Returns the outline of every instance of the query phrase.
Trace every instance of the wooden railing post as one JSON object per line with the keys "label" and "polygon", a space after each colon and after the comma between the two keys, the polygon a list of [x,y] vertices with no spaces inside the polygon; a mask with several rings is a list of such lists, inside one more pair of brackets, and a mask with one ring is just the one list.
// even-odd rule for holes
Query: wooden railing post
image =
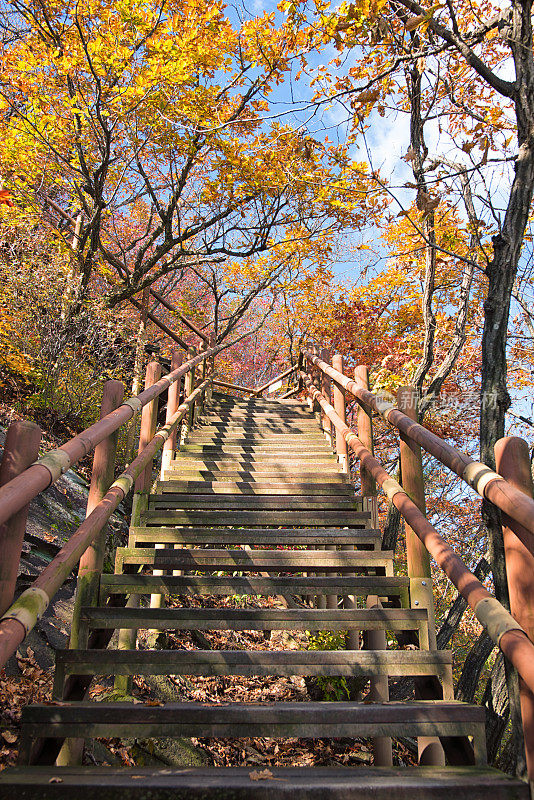
{"label": "wooden railing post", "polygon": [[[131,518],[131,527],[139,526],[141,514],[148,508],[148,496],[152,475],[153,464],[150,463],[139,476],[135,484]],[[155,435],[157,420],[157,415],[159,398],[157,397],[142,408],[141,427],[138,452],[142,451]],[[127,650],[135,649],[137,637],[137,629],[123,629],[119,631],[118,644],[118,649]],[[149,388],[161,378],[161,365],[157,362],[151,362],[147,365],[145,381],[145,389]],[[117,675],[115,679],[115,687],[117,691],[128,693],[131,692],[132,680],[131,676]],[[131,595],[127,605],[132,608],[138,605],[139,595]]]}
{"label": "wooden railing post", "polygon": [[[412,607],[427,608],[430,649],[437,649],[434,607],[429,553],[415,532],[409,525],[405,525],[408,576],[410,580],[410,598]],[[405,434],[400,433],[400,458],[402,486],[414,504],[426,515],[426,507],[421,448]],[[430,766],[443,766],[445,762],[444,751],[437,737],[418,737],[419,764]],[[416,389],[410,385],[398,388],[397,397],[397,407],[413,420],[417,422],[417,407],[418,397]]]}
{"label": "wooden railing post", "polygon": [[[360,477],[363,511],[367,511],[371,513],[372,524],[374,528],[378,528],[377,487],[375,481],[364,466],[360,466]],[[368,451],[374,454],[373,438],[372,415],[358,404],[357,413],[357,427],[358,437]],[[354,380],[365,389],[369,391],[369,380],[368,367],[364,365],[358,365],[354,371]]]}
{"label": "wooden railing post", "polygon": [[[331,445],[333,444],[333,439],[332,424],[326,413],[321,409],[321,426],[325,436]],[[326,399],[331,403],[331,380],[329,376],[324,373],[320,373],[321,381],[321,392]],[[331,357],[331,352],[328,348],[323,348],[320,353],[320,356],[323,361],[330,363]]]}
{"label": "wooden railing post", "polygon": [[[330,377],[318,370],[320,391],[330,404],[331,401],[331,381]],[[332,424],[326,413],[321,408],[321,427],[325,435],[331,446],[333,442],[332,429]],[[325,605],[327,609],[337,609],[338,605],[338,599],[337,595],[326,595]],[[326,348],[320,349],[320,358],[329,364],[331,357],[331,351]],[[326,545],[325,550],[337,550],[336,545]],[[321,605],[322,605],[324,598],[321,598]]]}
{"label": "wooden railing post", "polygon": [[[336,437],[336,453],[343,473],[349,475],[350,471],[349,467],[348,450],[347,443],[341,432],[336,429],[335,433]],[[344,389],[334,381],[332,385],[333,403],[334,409],[346,425],[346,398]],[[359,649],[359,631],[353,630],[347,633],[346,640],[347,649]],[[332,365],[334,369],[343,372],[344,366],[343,356],[340,354],[334,354],[332,358]],[[345,608],[350,608],[355,607],[356,603],[355,598],[347,596],[343,598],[343,604]],[[341,550],[354,550],[354,545],[342,545]]]}
{"label": "wooden railing post", "polygon": [[[348,447],[345,439],[340,432],[336,428],[336,453],[343,473],[349,475]],[[341,418],[344,423],[346,423],[346,399],[344,390],[335,381],[333,384],[333,403],[335,411]],[[343,372],[344,365],[343,360],[343,356],[339,354],[335,354],[332,358],[332,366],[338,371]]]}
{"label": "wooden railing post", "polygon": [[[534,643],[534,548],[523,543],[531,539],[519,524],[503,513],[502,520],[507,579],[510,602],[510,612],[520,624],[529,637]],[[534,493],[528,444],[520,437],[504,437],[495,444],[496,471],[517,489],[532,498]],[[527,768],[531,789],[534,789],[534,695],[519,676],[521,710]]]}
{"label": "wooden railing post", "polygon": [[[205,403],[205,396],[203,393],[195,402],[194,425],[196,426],[198,420],[202,415]],[[200,376],[198,382],[199,383],[204,381],[208,372],[208,360],[206,357],[199,366]],[[202,341],[199,350],[200,353],[204,352],[208,349],[209,345],[206,341]]]}
{"label": "wooden railing post", "polygon": [[[100,581],[105,555],[108,526],[106,525],[80,558],[70,640],[70,649],[82,649],[87,647],[87,632],[81,633],[80,626],[81,607],[97,605]],[[86,512],[86,518],[105,496],[114,479],[117,446],[119,430],[117,430],[95,447],[90,486]],[[101,419],[116,409],[122,402],[124,395],[124,386],[120,381],[110,380],[105,383],[100,411]]]}
{"label": "wooden railing post", "polygon": [[[163,446],[161,464],[161,480],[164,480],[164,475],[169,467],[176,449],[177,429],[175,428]],[[166,423],[168,423],[176,411],[180,402],[180,398],[182,378],[180,378],[169,387],[168,394],[166,414]],[[171,366],[171,371],[178,369],[181,365],[183,361],[183,354],[177,350],[172,351]]]}
{"label": "wooden railing post", "polygon": [[[392,741],[390,737],[381,736],[372,738],[374,761],[374,766],[391,766],[393,762],[392,755]],[[388,676],[371,679],[370,684],[370,691],[365,699],[382,703],[389,701],[389,693]],[[380,630],[370,630],[366,632],[365,641],[366,649],[377,651],[386,649],[386,632],[384,628]],[[383,608],[378,596],[368,595],[366,603],[367,609],[378,608]]]}
{"label": "wooden railing post", "polygon": [[[181,432],[180,443],[184,444],[193,426],[194,416],[194,404],[190,406],[182,423]],[[190,396],[194,389],[194,383],[195,369],[193,368],[185,375],[184,386],[184,400]],[[194,358],[197,353],[196,348],[192,346],[187,350],[187,360]]]}
{"label": "wooden railing post", "polygon": [[[315,388],[319,391],[321,391],[321,374],[319,369],[313,365],[310,365],[312,382]],[[318,402],[312,400],[312,411],[317,414],[317,413],[321,413],[321,408]],[[313,353],[316,357],[320,357],[320,349],[318,345],[314,344],[311,349]]]}
{"label": "wooden railing post", "polygon": [[[208,377],[213,378],[215,371],[215,356],[211,356],[208,360],[206,375]],[[205,402],[206,406],[210,406],[212,401],[213,386],[211,382],[206,390],[205,395]],[[213,333],[209,335],[208,344],[209,349],[215,347],[216,343],[216,335]]]}
{"label": "wooden railing post", "polygon": [[[81,611],[83,607],[98,605],[100,579],[104,563],[108,527],[106,524],[100,531],[80,559],[78,570],[77,585],[71,627],[69,648],[74,649],[85,649],[88,645],[88,629],[80,624]],[[117,430],[96,446],[94,453],[90,487],[86,511],[86,519],[106,494],[114,479],[117,446],[119,431]],[[100,420],[120,406],[124,396],[124,386],[120,381],[110,380],[105,383],[100,411]],[[72,766],[81,764],[85,739],[65,739],[56,761],[57,766]]]}
{"label": "wooden railing post", "polygon": [[[0,526],[0,616],[7,610],[12,603],[28,515],[29,504],[16,513]],[[37,459],[41,437],[41,429],[34,423],[27,421],[19,421],[11,424],[8,429],[5,442],[2,461],[0,465],[0,487],[21,473]]]}

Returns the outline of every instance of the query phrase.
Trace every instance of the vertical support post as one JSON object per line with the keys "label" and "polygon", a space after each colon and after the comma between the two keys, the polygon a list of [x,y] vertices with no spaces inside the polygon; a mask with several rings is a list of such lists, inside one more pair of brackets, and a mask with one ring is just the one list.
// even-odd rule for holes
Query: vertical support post
{"label": "vertical support post", "polygon": [[[410,580],[410,598],[412,606],[427,609],[428,619],[430,649],[437,650],[434,607],[429,554],[424,545],[410,526],[405,525],[408,576]],[[421,449],[408,435],[400,433],[400,458],[402,485],[410,498],[425,515],[426,509]],[[419,763],[426,766],[443,766],[445,762],[444,752],[437,737],[418,737]],[[397,405],[411,420],[418,421],[417,409],[418,395],[414,386],[402,386],[397,391]]]}
{"label": "vertical support post", "polygon": [[[108,526],[105,525],[79,560],[77,584],[70,638],[70,649],[83,649],[87,647],[87,632],[82,634],[80,628],[80,615],[82,607],[97,605],[99,593],[100,578],[104,563]],[[86,518],[103,498],[114,480],[116,454],[119,431],[117,430],[97,445],[94,452],[90,487],[86,512]],[[100,420],[121,405],[124,395],[124,386],[120,381],[110,380],[105,383],[100,411]]]}
{"label": "vertical support post", "polygon": [[[213,378],[215,370],[215,356],[211,356],[208,360],[206,376],[210,378]],[[211,382],[206,388],[205,397],[205,404],[207,407],[211,405],[212,399],[213,386]],[[216,343],[216,335],[213,333],[209,335],[208,348],[210,349],[215,347]]]}
{"label": "vertical support post", "polygon": [[[152,463],[150,463],[136,480],[132,508],[131,527],[139,526],[141,514],[148,508],[148,496],[152,475]],[[156,429],[158,404],[159,398],[157,397],[142,408],[141,427],[138,452],[141,453],[154,436]],[[118,644],[118,649],[127,650],[135,650],[137,637],[137,629],[123,629],[119,631]],[[145,389],[149,388],[161,378],[161,364],[153,361],[147,365],[145,380]],[[131,676],[116,675],[115,680],[115,690],[127,693],[131,692],[132,680]],[[127,604],[130,608],[138,605],[139,595],[131,595]]]}
{"label": "vertical support post", "polygon": [[[332,424],[325,412],[321,408],[321,426],[325,436],[331,445],[333,444],[332,429]],[[326,399],[331,403],[331,381],[330,377],[323,373],[320,373],[321,381],[321,392]],[[328,348],[323,348],[320,354],[321,360],[330,363],[331,356],[331,352]]]}
{"label": "vertical support post", "polygon": [[[371,512],[371,519],[373,528],[378,528],[377,488],[376,482],[368,471],[364,466],[360,466],[360,478],[363,510]],[[373,440],[372,415],[358,404],[357,417],[357,425],[358,437],[369,452],[374,453]],[[367,390],[369,390],[369,380],[368,367],[364,365],[358,365],[354,371],[354,378],[357,383]]]}
{"label": "vertical support post", "polygon": [[[194,427],[203,413],[205,402],[204,392],[197,400],[195,404],[194,421]],[[207,359],[204,359],[199,368],[200,374],[199,383],[204,381],[208,370]],[[208,343],[203,340],[199,350],[200,353],[205,352],[208,348]]]}
{"label": "vertical support post", "polygon": [[[315,388],[319,391],[321,391],[321,374],[319,369],[315,366],[311,364],[311,372],[312,382]],[[312,403],[312,411],[317,414],[321,412],[321,408],[317,401],[314,400]],[[316,357],[320,357],[320,349],[318,345],[312,345],[312,352]]]}
{"label": "vertical support post", "polygon": [[[4,613],[12,603],[26,526],[29,505],[23,508],[0,526],[0,615]],[[41,429],[34,423],[27,421],[19,421],[11,424],[8,429],[5,442],[2,461],[0,467],[0,486],[4,485],[22,472],[37,459],[41,437]]]}
{"label": "vertical support post", "polygon": [[[372,742],[375,766],[391,766],[393,762],[392,757],[392,741],[390,737],[382,736],[373,738]],[[379,678],[371,679],[370,684],[370,690],[366,699],[376,702],[384,703],[389,701],[389,691],[388,676]],[[366,647],[370,650],[386,650],[386,632],[383,628],[382,630],[370,630],[366,632]],[[378,596],[368,595],[366,604],[368,609],[375,608],[381,608],[382,605]]]}
{"label": "vertical support post", "polygon": [[[330,404],[331,401],[331,380],[329,376],[319,371],[320,389],[322,394]],[[332,446],[333,443],[332,438],[332,425],[326,413],[321,408],[321,427],[326,438]],[[338,605],[338,599],[337,595],[326,595],[326,609],[337,609]],[[320,356],[321,360],[329,363],[331,358],[331,350],[324,348],[320,350]],[[337,550],[336,545],[326,545],[325,550]]]}
{"label": "vertical support post", "polygon": [[[160,479],[164,481],[164,475],[170,465],[176,448],[177,431],[176,427],[163,445],[161,465]],[[180,378],[169,387],[168,394],[166,414],[166,422],[167,424],[178,409],[182,379]],[[173,350],[171,360],[171,372],[177,369],[181,366],[183,359],[183,354],[178,350]]]}
{"label": "vertical support post", "polygon": [[[510,612],[523,628],[529,637],[534,643],[534,548],[523,544],[531,539],[521,525],[503,513],[502,518],[506,569],[510,603]],[[518,437],[503,437],[495,445],[496,471],[501,475],[514,487],[528,496],[533,498],[534,492],[528,445],[524,440]],[[532,794],[534,789],[534,695],[519,676],[520,698],[527,769]],[[523,534],[520,539],[518,534]]]}
{"label": "vertical support post", "polygon": [[[350,472],[347,442],[340,432],[336,429],[335,433],[336,439],[336,452],[342,473],[348,476]],[[334,381],[332,385],[332,389],[334,410],[341,418],[344,423],[346,423],[346,398],[344,389]],[[346,642],[347,649],[359,649],[359,631],[352,630],[347,633]],[[343,373],[344,367],[344,362],[342,354],[334,354],[332,358],[332,366],[338,371]],[[343,604],[345,608],[353,608],[356,604],[354,597],[348,596],[343,598]],[[353,545],[342,545],[341,550],[355,550]]]}
{"label": "vertical support post", "polygon": [[[306,358],[304,361],[304,370],[307,374],[309,378],[313,381],[313,367],[310,361]],[[313,401],[309,395],[306,396],[307,402],[310,411],[313,411]],[[311,342],[307,342],[305,345],[306,350],[313,353],[314,347]]]}
{"label": "vertical support post", "polygon": [[[81,611],[83,607],[96,606],[98,602],[100,582],[105,556],[108,526],[105,525],[82,556],[79,562],[77,584],[72,620],[70,641],[69,645],[70,649],[85,649],[88,645],[88,628],[81,625]],[[86,518],[103,498],[113,482],[119,431],[117,430],[96,446],[94,453],[90,487],[86,511]],[[105,383],[100,411],[100,420],[115,409],[122,403],[124,395],[124,386],[120,381],[110,380]],[[57,766],[72,766],[81,764],[83,754],[84,738],[67,738],[64,743],[56,760]]]}
{"label": "vertical support post", "polygon": [[[348,447],[346,440],[336,428],[336,452],[342,471],[345,475],[349,475]],[[346,425],[346,403],[345,392],[334,380],[333,385],[333,404],[336,412],[341,418]],[[335,354],[332,359],[332,366],[338,371],[343,372],[344,367],[343,356],[339,354]]]}
{"label": "vertical support post", "polygon": [[[150,295],[150,287],[146,286],[143,291],[142,295],[138,334],[136,345],[132,387],[132,397],[140,393],[145,355],[145,346],[147,342],[148,307]],[[126,445],[126,463],[133,461],[135,448],[135,436],[137,425],[137,414],[134,414],[127,428]]]}
{"label": "vertical support post", "polygon": [[[193,426],[194,414],[194,407],[190,406],[182,423],[180,443],[183,445],[187,440],[187,438]],[[194,376],[195,370],[194,368],[185,375],[184,386],[184,400],[190,396],[194,389]],[[187,360],[192,359],[196,354],[196,348],[190,347],[187,352]]]}

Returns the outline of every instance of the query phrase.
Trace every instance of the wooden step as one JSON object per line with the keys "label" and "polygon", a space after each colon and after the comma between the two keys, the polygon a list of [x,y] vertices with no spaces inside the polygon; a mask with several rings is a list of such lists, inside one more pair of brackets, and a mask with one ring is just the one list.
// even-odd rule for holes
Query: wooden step
{"label": "wooden step", "polygon": [[284,459],[256,458],[248,460],[244,458],[235,458],[213,459],[209,456],[196,458],[184,455],[182,459],[174,459],[169,466],[169,471],[175,471],[179,475],[185,472],[199,471],[228,472],[236,474],[249,472],[263,476],[278,475],[282,477],[293,477],[298,482],[309,475],[317,475],[328,476],[329,481],[331,475],[339,474],[340,470],[339,464],[334,458],[327,461],[323,459],[297,459],[290,457]]}
{"label": "wooden step", "polygon": [[258,468],[247,466],[238,467],[234,466],[225,467],[207,467],[189,466],[166,470],[163,477],[164,480],[187,480],[226,481],[238,482],[243,481],[248,482],[283,481],[294,479],[295,483],[312,483],[323,484],[326,480],[330,483],[335,482],[342,484],[348,484],[348,477],[339,471],[338,467],[334,466],[326,468],[321,467],[320,471],[313,469],[313,465],[309,465],[308,470],[304,471],[302,467],[298,469]]}
{"label": "wooden step", "polygon": [[368,529],[336,529],[330,528],[304,529],[300,530],[288,528],[281,529],[203,528],[139,527],[132,527],[129,536],[129,547],[145,544],[204,544],[279,545],[352,545],[356,547],[372,547],[379,550],[382,535],[380,530]]}
{"label": "wooden step", "polygon": [[204,452],[198,451],[193,452],[187,451],[179,452],[176,459],[170,462],[172,466],[178,466],[185,461],[197,462],[222,461],[233,461],[241,463],[276,462],[289,462],[296,465],[303,461],[311,461],[315,465],[332,463],[337,466],[337,459],[330,450],[322,452],[282,450],[271,453],[263,449],[257,452],[251,452],[216,449]]}
{"label": "wooden step", "polygon": [[125,628],[159,630],[231,630],[238,631],[261,630],[304,630],[309,631],[332,630],[369,630],[418,631],[421,650],[428,650],[428,615],[426,609],[373,608],[369,609],[274,609],[196,608],[141,608],[85,607],[81,613],[82,622],[91,629],[121,629]]}
{"label": "wooden step", "polygon": [[[327,651],[269,650],[106,650],[72,650],[56,650],[55,685],[55,697],[60,697],[65,679],[70,675],[193,675],[212,676],[216,675],[269,676],[337,676],[365,678],[435,676],[442,682],[444,699],[453,700],[451,651],[407,650],[394,651],[382,650],[331,650]],[[402,704],[407,711],[410,704]],[[310,706],[308,702],[299,705]],[[236,735],[235,731],[227,735]]]}
{"label": "wooden step", "polygon": [[153,511],[149,510],[141,516],[141,524],[160,525],[222,526],[227,527],[233,525],[245,527],[255,525],[263,527],[271,525],[282,527],[324,526],[333,527],[344,526],[364,528],[371,518],[370,513],[357,510],[303,511],[279,511],[223,510],[219,511],[209,510],[185,510]]}
{"label": "wooden step", "polygon": [[269,767],[271,777],[256,779],[264,768],[253,766],[246,767],[187,769],[143,767],[133,768],[101,767],[15,767],[0,773],[0,797],[4,800],[69,800],[75,796],[78,800],[94,800],[95,791],[99,800],[178,800],[294,800],[422,800],[449,800],[453,798],[475,800],[525,800],[529,798],[528,785],[497,770],[486,767],[351,767],[335,768],[313,767],[287,768]]}
{"label": "wooden step", "polygon": [[216,455],[222,457],[226,455],[233,457],[243,455],[247,457],[273,457],[277,456],[288,457],[321,457],[325,456],[329,458],[334,457],[331,447],[325,442],[317,444],[313,443],[302,443],[293,445],[286,442],[279,443],[258,443],[238,445],[227,444],[195,443],[189,443],[182,445],[179,452],[183,456],[191,454],[195,455]]}
{"label": "wooden step", "polygon": [[259,437],[274,437],[278,438],[288,436],[292,438],[317,438],[325,440],[324,435],[316,421],[276,422],[255,423],[242,420],[208,418],[202,419],[198,427],[190,433],[191,438],[200,437],[204,435],[216,437],[223,436],[229,436],[250,438]]}
{"label": "wooden step", "polygon": [[308,483],[298,483],[290,480],[280,481],[244,481],[234,482],[170,480],[164,480],[156,482],[156,492],[165,494],[170,493],[177,494],[200,495],[234,494],[267,496],[271,495],[280,496],[309,496],[313,495],[326,496],[345,496],[353,498],[357,497],[352,486],[341,483],[327,482],[323,480],[320,484]]}
{"label": "wooden step", "polygon": [[310,738],[335,737],[366,738],[372,736],[417,736],[474,737],[475,757],[479,764],[485,764],[485,712],[483,707],[456,702],[424,701],[405,703],[360,703],[348,702],[272,702],[264,705],[240,703],[170,703],[159,706],[141,703],[67,702],[55,704],[26,706],[22,712],[23,736],[27,739],[40,737],[44,734],[53,737],[70,737],[82,735],[86,738],[104,737],[109,738],[131,737],[146,738],[157,736],[184,737],[289,737]]}
{"label": "wooden step", "polygon": [[297,484],[302,483],[323,485],[327,479],[329,485],[335,482],[339,484],[350,485],[348,477],[334,468],[330,468],[326,471],[322,469],[320,474],[310,466],[310,471],[304,473],[301,469],[292,471],[244,469],[195,469],[191,468],[166,470],[163,476],[164,481],[183,480],[214,482],[229,482],[264,483],[268,481],[287,482],[292,479]]}
{"label": "wooden step", "polygon": [[218,509],[282,510],[287,511],[306,510],[336,510],[347,509],[362,510],[362,497],[354,495],[350,496],[330,495],[285,495],[281,496],[271,495],[262,496],[255,494],[250,495],[237,493],[233,495],[227,494],[208,495],[210,494],[188,495],[168,491],[161,494],[154,494],[149,496],[149,509],[197,509],[201,510]]}
{"label": "wooden step", "polygon": [[382,598],[401,598],[403,606],[407,605],[408,592],[410,583],[408,577],[362,576],[351,577],[335,576],[294,576],[266,577],[244,576],[187,576],[121,575],[104,573],[101,577],[101,592],[100,603],[104,604],[107,596],[115,594],[164,594],[176,596],[198,594],[202,593],[223,596],[251,596],[334,595],[364,597],[371,595],[377,595]]}
{"label": "wooden step", "polygon": [[150,566],[156,569],[183,569],[191,571],[214,571],[222,570],[259,572],[264,571],[286,572],[307,570],[337,572],[343,574],[365,569],[380,569],[393,576],[393,553],[389,551],[344,551],[310,550],[246,550],[241,548],[213,550],[205,549],[146,548],[136,547],[132,548],[120,547],[116,549],[115,568],[116,573],[123,572],[126,565],[137,565]]}
{"label": "wooden step", "polygon": [[281,409],[250,407],[248,408],[236,406],[230,408],[230,406],[210,406],[208,413],[203,418],[210,419],[211,415],[217,416],[224,420],[227,419],[237,419],[252,422],[260,420],[262,421],[287,421],[291,422],[308,421],[317,423],[316,418],[306,409]]}
{"label": "wooden step", "polygon": [[188,443],[209,443],[222,440],[239,444],[247,444],[251,442],[276,444],[281,442],[302,443],[311,443],[324,444],[327,439],[317,426],[306,428],[299,426],[298,430],[291,429],[280,431],[260,427],[254,428],[234,425],[232,430],[226,430],[224,426],[200,425],[188,436]]}

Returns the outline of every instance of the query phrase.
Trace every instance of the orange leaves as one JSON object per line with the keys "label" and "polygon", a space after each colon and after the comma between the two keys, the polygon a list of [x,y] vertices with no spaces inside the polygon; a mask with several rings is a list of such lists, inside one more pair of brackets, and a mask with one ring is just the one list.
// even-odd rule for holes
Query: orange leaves
{"label": "orange leaves", "polygon": [[0,203],[9,207],[13,207],[14,205],[11,194],[8,190],[2,189],[0,192]]}

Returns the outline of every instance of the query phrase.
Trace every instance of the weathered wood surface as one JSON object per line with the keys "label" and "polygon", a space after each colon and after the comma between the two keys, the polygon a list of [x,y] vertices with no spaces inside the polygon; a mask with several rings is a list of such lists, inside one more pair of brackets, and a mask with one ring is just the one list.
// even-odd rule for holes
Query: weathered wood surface
{"label": "weathered wood surface", "polygon": [[362,576],[354,577],[318,577],[312,576],[274,577],[186,576],[119,575],[103,574],[101,584],[103,594],[128,594],[132,593],[149,594],[158,592],[171,595],[209,594],[238,596],[255,595],[271,596],[336,594],[363,597],[373,594],[383,597],[394,597],[405,596],[409,587],[409,579],[405,577]]}
{"label": "weathered wood surface", "polygon": [[190,494],[185,496],[179,493],[167,492],[163,494],[152,494],[149,499],[149,509],[194,509],[205,510],[213,508],[221,509],[280,510],[288,511],[293,510],[345,510],[349,509],[362,510],[361,500],[355,496],[350,497],[314,495],[307,496],[297,495],[287,495],[282,499],[278,496],[238,495],[222,495]]}
{"label": "weathered wood surface", "polygon": [[136,565],[151,566],[158,569],[219,570],[229,569],[235,571],[289,571],[314,570],[348,573],[358,569],[385,569],[392,567],[393,553],[384,551],[336,551],[314,550],[246,550],[241,548],[213,550],[205,549],[136,548],[117,548],[115,566],[118,573],[127,565]]}
{"label": "weathered wood surface", "polygon": [[56,655],[56,687],[62,686],[65,676],[71,674],[84,675],[217,675],[272,676],[335,676],[377,678],[386,676],[395,677],[436,676],[442,681],[445,699],[453,700],[451,656],[449,651],[289,651],[285,650],[255,651],[155,650],[151,651],[131,650],[57,650]]}
{"label": "weathered wood surface", "polygon": [[24,800],[94,800],[96,790],[99,800],[174,800],[274,800],[354,800],[406,800],[449,800],[453,797],[474,800],[520,800],[529,800],[528,785],[498,771],[487,767],[411,768],[322,768],[270,768],[272,779],[254,780],[250,773],[258,772],[249,766],[237,768],[182,769],[61,767],[61,783],[53,782],[59,773],[52,767],[15,768],[0,774],[0,798],[7,800],[18,797]]}
{"label": "weathered wood surface", "polygon": [[130,545],[148,543],[171,544],[206,544],[279,545],[305,545],[328,544],[345,545],[350,544],[356,547],[373,547],[378,550],[381,539],[381,531],[373,529],[344,529],[322,528],[295,529],[289,528],[207,528],[135,527],[130,529]]}
{"label": "weathered wood surface", "polygon": [[222,510],[218,511],[206,510],[198,510],[182,511],[173,509],[169,511],[148,510],[141,517],[141,523],[145,522],[152,525],[191,525],[204,526],[208,525],[221,526],[235,525],[239,526],[256,525],[263,526],[267,525],[282,526],[333,526],[364,527],[370,519],[370,513],[356,510],[338,511],[282,511]]}
{"label": "weathered wood surface", "polygon": [[192,481],[173,479],[174,480],[159,481],[156,485],[156,492],[166,494],[216,495],[220,494],[241,495],[271,495],[276,497],[289,496],[305,496],[309,497],[313,495],[333,497],[331,495],[347,496],[359,501],[361,500],[360,496],[355,494],[353,489],[350,485],[332,482],[310,483],[299,483],[295,481],[229,481],[225,482],[211,481]]}
{"label": "weathered wood surface", "polygon": [[144,629],[171,630],[178,629],[227,630],[346,630],[381,630],[385,628],[395,631],[421,631],[427,623],[428,618],[426,609],[375,608],[371,609],[279,609],[159,608],[135,608],[87,607],[82,609],[82,618],[92,628],[116,629],[130,627]]}
{"label": "weathered wood surface", "polygon": [[165,472],[164,480],[185,479],[183,480],[228,481],[237,482],[242,481],[255,483],[270,480],[286,480],[293,475],[297,482],[324,484],[327,478],[327,483],[336,482],[342,485],[347,485],[347,477],[331,467],[327,470],[321,469],[321,474],[311,468],[307,471],[300,469],[296,470],[291,474],[290,470],[274,468],[262,469],[252,469],[248,467],[237,467],[232,467],[189,467],[185,469],[170,469]]}

